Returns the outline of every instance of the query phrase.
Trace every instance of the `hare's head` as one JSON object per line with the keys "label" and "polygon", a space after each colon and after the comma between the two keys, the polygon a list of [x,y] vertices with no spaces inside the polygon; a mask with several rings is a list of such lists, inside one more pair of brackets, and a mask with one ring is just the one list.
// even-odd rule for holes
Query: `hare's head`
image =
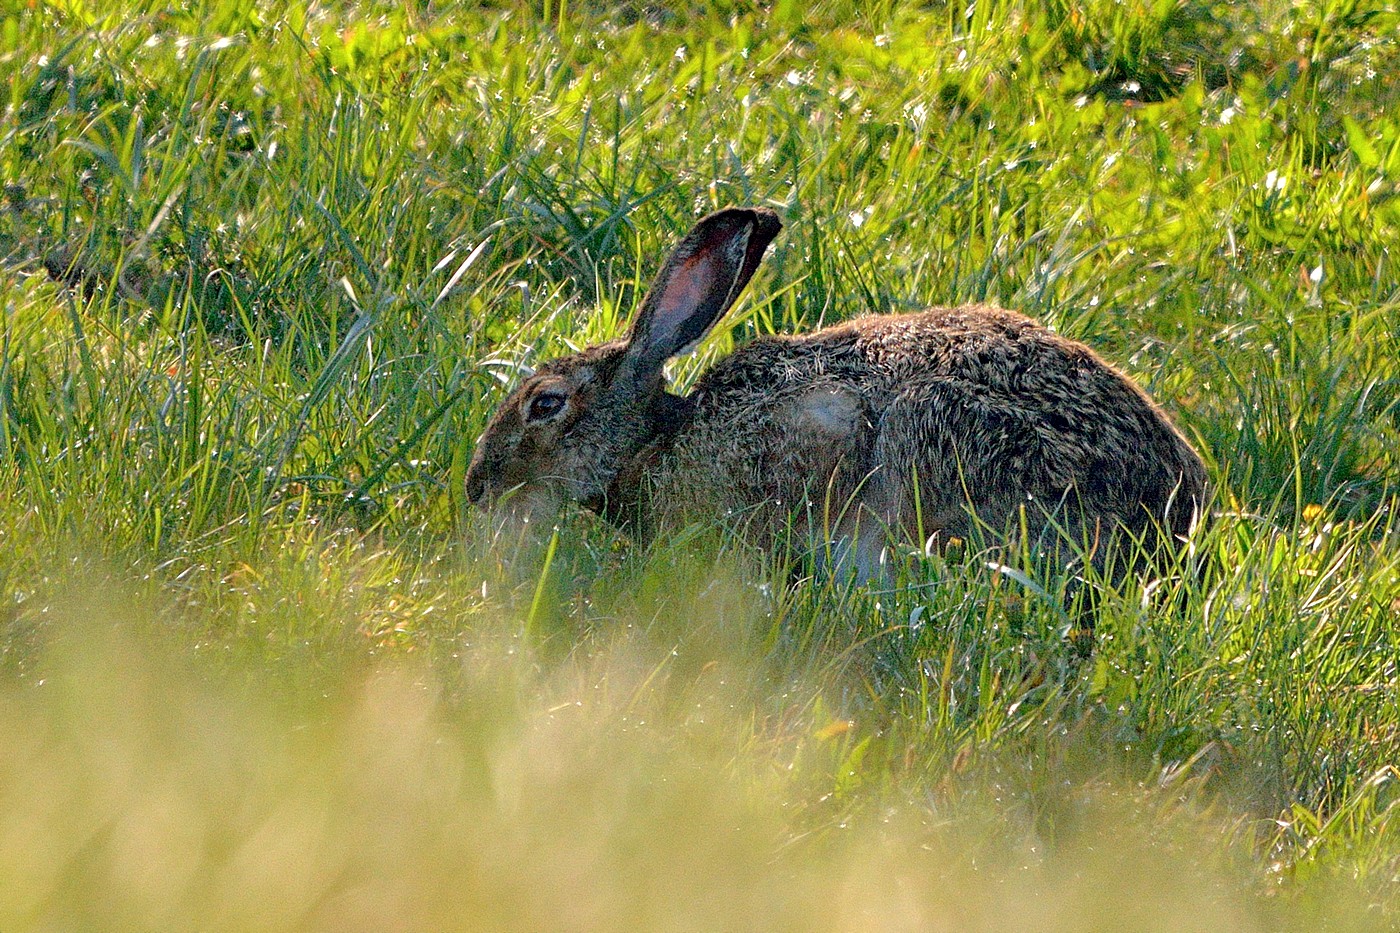
{"label": "hare's head", "polygon": [[664,391],[663,368],[666,360],[695,346],[737,299],[782,223],[767,210],[730,208],[704,217],[671,253],[646,296],[628,337],[550,362],[529,377],[504,400],[481,436],[465,480],[468,502],[490,508],[505,502],[515,514],[533,515],[569,499],[597,506],[620,471],[675,419],[678,400]]}

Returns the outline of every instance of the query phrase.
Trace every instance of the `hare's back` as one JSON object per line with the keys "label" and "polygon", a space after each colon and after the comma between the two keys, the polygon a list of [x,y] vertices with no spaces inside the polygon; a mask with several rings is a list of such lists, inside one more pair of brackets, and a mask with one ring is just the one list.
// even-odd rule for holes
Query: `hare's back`
{"label": "hare's back", "polygon": [[1137,387],[1083,345],[1060,336],[1023,315],[983,304],[904,314],[875,315],[859,318],[808,334],[764,337],[742,346],[705,373],[691,395],[705,410],[732,412],[737,407],[763,403],[813,384],[839,384],[857,392],[877,408],[921,385],[955,386],[968,395],[1023,409],[1060,409],[1080,407],[1101,411],[1104,401],[1155,411],[1149,399]]}
{"label": "hare's back", "polygon": [[688,468],[722,474],[721,487],[750,500],[792,497],[798,484],[825,483],[837,467],[854,478],[878,474],[882,481],[863,484],[867,498],[883,485],[891,511],[899,511],[903,477],[917,475],[948,492],[966,488],[982,509],[1008,512],[1028,497],[1053,500],[1073,488],[1092,512],[1142,517],[1145,511],[1165,519],[1169,501],[1200,500],[1205,476],[1197,455],[1164,414],[1141,389],[1083,345],[1060,336],[1022,315],[986,306],[966,306],[899,315],[868,316],[806,335],[762,338],[740,348],[709,370],[696,386],[692,443],[686,443]]}
{"label": "hare's back", "polygon": [[[881,430],[873,459],[888,468],[910,466],[936,488],[968,488],[984,516],[1012,515],[1027,498],[1056,502],[1070,492],[1088,512],[1138,528],[1149,516],[1183,532],[1204,498],[1205,473],[1199,457],[1161,409],[1137,385],[1081,344],[1062,337],[1023,316],[989,307],[936,309],[906,318],[869,318],[853,323],[862,336],[863,355],[894,375],[882,409]],[[894,469],[890,480],[898,486],[898,474],[910,471]]]}

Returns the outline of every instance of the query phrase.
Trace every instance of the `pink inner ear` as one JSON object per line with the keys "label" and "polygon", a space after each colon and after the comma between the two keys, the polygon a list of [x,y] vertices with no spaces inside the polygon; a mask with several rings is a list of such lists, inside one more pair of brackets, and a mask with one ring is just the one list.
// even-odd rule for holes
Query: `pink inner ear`
{"label": "pink inner ear", "polygon": [[[685,319],[704,300],[714,283],[714,271],[704,259],[704,254],[696,254],[685,261],[671,278],[657,303],[657,321],[678,315]],[[675,331],[675,321],[666,321],[667,331]]]}
{"label": "pink inner ear", "polygon": [[653,324],[653,332],[662,330],[669,335],[675,334],[684,320],[705,300],[714,283],[714,270],[702,251],[687,259],[671,278],[657,302]]}

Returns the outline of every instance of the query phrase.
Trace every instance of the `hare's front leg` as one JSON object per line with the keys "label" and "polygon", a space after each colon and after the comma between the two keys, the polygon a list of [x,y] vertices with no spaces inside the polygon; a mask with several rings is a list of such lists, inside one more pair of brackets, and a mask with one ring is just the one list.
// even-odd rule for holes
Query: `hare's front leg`
{"label": "hare's front leg", "polygon": [[767,458],[779,486],[787,486],[791,519],[803,529],[818,572],[865,582],[881,573],[881,555],[887,538],[883,517],[865,506],[867,484],[872,482],[869,462],[876,424],[869,405],[856,388],[837,381],[810,385],[784,399],[773,414],[775,430]]}
{"label": "hare's front leg", "polygon": [[885,550],[890,541],[890,529],[885,518],[868,508],[858,498],[830,534],[818,536],[815,541],[818,571],[839,578],[849,578],[858,585],[881,580],[886,577]]}

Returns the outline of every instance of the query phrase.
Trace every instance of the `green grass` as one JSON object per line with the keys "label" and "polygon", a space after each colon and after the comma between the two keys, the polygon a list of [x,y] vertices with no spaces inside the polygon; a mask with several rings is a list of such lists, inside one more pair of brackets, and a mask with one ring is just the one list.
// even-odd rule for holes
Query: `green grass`
{"label": "green grass", "polygon": [[[1400,921],[1400,273],[1399,15],[1384,3],[890,3],[426,5],[196,2],[178,6],[44,1],[0,8],[0,600],[0,929],[1380,929]],[[735,543],[688,531],[639,550],[585,515],[569,516],[552,540],[501,540],[465,509],[460,490],[473,439],[519,365],[620,333],[668,245],[702,212],[731,202],[774,206],[788,225],[728,324],[672,373],[681,386],[737,342],[866,313],[983,299],[1023,310],[1090,344],[1147,386],[1205,452],[1218,488],[1217,521],[1196,544],[1212,568],[1109,593],[1088,659],[1075,648],[1056,580],[1019,566],[991,573],[979,554],[900,555],[893,584],[871,592],[787,578]]]}

